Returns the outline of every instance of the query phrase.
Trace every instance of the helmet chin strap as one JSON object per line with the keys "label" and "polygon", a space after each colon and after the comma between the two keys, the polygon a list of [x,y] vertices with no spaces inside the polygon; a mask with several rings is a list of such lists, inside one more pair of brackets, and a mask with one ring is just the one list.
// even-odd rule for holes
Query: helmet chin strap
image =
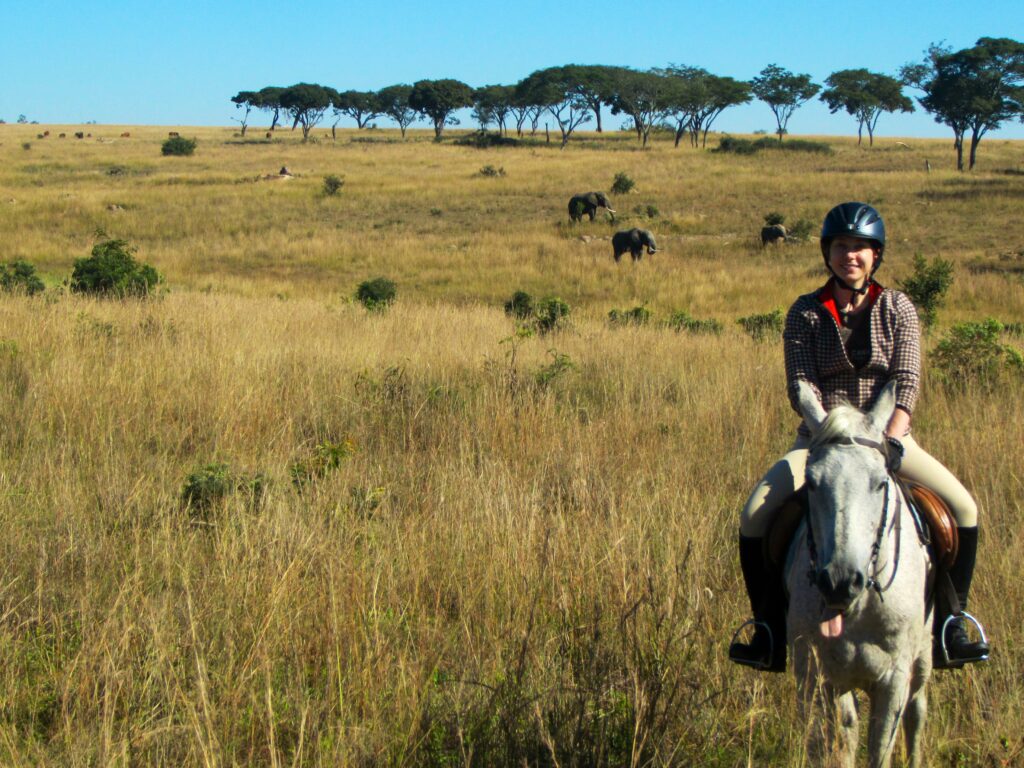
{"label": "helmet chin strap", "polygon": [[837,284],[842,288],[862,296],[867,293],[873,281],[873,271],[861,288],[852,287],[836,274],[829,264],[828,268]]}

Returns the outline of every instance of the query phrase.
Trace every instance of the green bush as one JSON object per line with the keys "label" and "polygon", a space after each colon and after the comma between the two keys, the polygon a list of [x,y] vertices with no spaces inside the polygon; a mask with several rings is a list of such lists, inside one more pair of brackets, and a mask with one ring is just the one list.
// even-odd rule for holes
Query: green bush
{"label": "green bush", "polygon": [[720,139],[719,146],[713,151],[743,155],[751,155],[763,150],[770,149],[793,152],[828,154],[833,152],[831,146],[825,143],[806,140],[791,139],[783,142],[776,138],[766,136],[754,141],[725,135]]}
{"label": "green bush", "polygon": [[1019,350],[1000,341],[1005,327],[996,319],[988,318],[981,322],[967,322],[954,325],[937,345],[931,358],[942,382],[948,386],[961,388],[971,383],[987,386],[991,386],[1008,375],[1018,378],[1024,374],[1024,357]]}
{"label": "green bush", "polygon": [[936,319],[938,310],[944,302],[945,296],[953,281],[953,263],[937,257],[931,262],[919,253],[914,256],[914,272],[912,276],[898,283],[899,287],[909,296],[916,306],[923,325],[927,328],[933,325]]}
{"label": "green bush", "polygon": [[547,333],[563,327],[565,319],[569,316],[571,310],[569,304],[557,297],[547,297],[540,302],[535,311],[534,322],[538,333]]}
{"label": "green bush", "polygon": [[90,257],[75,260],[70,286],[71,292],[118,297],[134,296],[141,297],[149,295],[163,279],[152,266],[136,261],[132,254],[134,250],[126,241],[114,239],[101,242],[94,246]]}
{"label": "green bush", "polygon": [[18,258],[9,264],[0,264],[0,290],[9,293],[18,293],[30,295],[34,295],[45,290],[45,286],[41,279],[37,276],[33,265]]}
{"label": "green bush", "polygon": [[289,469],[292,482],[297,488],[301,488],[310,481],[322,479],[330,472],[339,468],[344,460],[353,455],[355,451],[353,443],[348,439],[338,443],[327,441],[317,444],[309,456],[298,460],[292,463]]}
{"label": "green bush", "polygon": [[505,302],[504,307],[505,314],[521,319],[525,319],[532,315],[534,310],[533,298],[527,293],[518,289],[512,296],[510,300]]}
{"label": "green bush", "polygon": [[814,223],[806,219],[801,218],[797,220],[787,232],[787,239],[806,242],[810,237],[816,226]]}
{"label": "green bush", "polygon": [[388,308],[395,300],[397,289],[395,282],[384,277],[378,277],[371,280],[365,281],[358,286],[355,297],[367,310],[374,311],[382,311]]}
{"label": "green bush", "polygon": [[166,156],[191,156],[194,152],[198,142],[194,139],[189,139],[179,136],[171,137],[164,141],[161,147],[162,154]]}
{"label": "green bush", "polygon": [[756,314],[738,319],[737,322],[754,340],[759,342],[778,338],[782,332],[784,324],[784,317],[781,309],[776,309],[769,313]]}
{"label": "green bush", "polygon": [[513,147],[519,145],[521,142],[517,139],[500,135],[500,133],[491,133],[484,130],[480,130],[454,139],[453,144],[461,146],[468,146],[483,149],[494,147]]}
{"label": "green bush", "polygon": [[635,187],[635,181],[624,172],[618,172],[615,176],[610,191],[614,194],[619,195],[628,193]]}
{"label": "green bush", "polygon": [[717,335],[721,333],[723,329],[722,323],[713,319],[702,320],[694,318],[685,310],[680,310],[671,313],[666,323],[667,327],[678,332],[685,331],[692,334],[704,334]]}
{"label": "green bush", "polygon": [[205,517],[216,507],[233,494],[240,493],[244,495],[247,508],[257,512],[262,503],[269,484],[268,478],[260,473],[249,475],[233,473],[227,463],[210,463],[200,467],[188,475],[182,489],[180,498],[183,507],[191,511],[194,518]]}
{"label": "green bush", "polygon": [[325,195],[329,196],[333,196],[341,189],[345,182],[343,178],[333,174],[329,174],[324,177],[323,184],[323,190]]}
{"label": "green bush", "polygon": [[478,172],[482,177],[496,178],[503,177],[506,175],[504,167],[496,168],[492,165],[485,165]]}
{"label": "green bush", "polygon": [[651,318],[651,311],[644,306],[637,306],[627,310],[612,309],[608,315],[609,323],[614,326],[624,326],[633,325],[640,326],[648,324]]}

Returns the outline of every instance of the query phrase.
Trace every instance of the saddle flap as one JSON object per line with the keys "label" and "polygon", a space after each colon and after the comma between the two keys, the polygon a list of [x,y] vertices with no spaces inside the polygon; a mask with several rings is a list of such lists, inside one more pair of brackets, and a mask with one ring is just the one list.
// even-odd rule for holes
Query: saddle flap
{"label": "saddle flap", "polygon": [[956,522],[948,506],[934,491],[922,485],[910,483],[909,485],[914,504],[922,515],[930,530],[936,559],[940,566],[948,569],[955,562],[958,552],[958,536]]}

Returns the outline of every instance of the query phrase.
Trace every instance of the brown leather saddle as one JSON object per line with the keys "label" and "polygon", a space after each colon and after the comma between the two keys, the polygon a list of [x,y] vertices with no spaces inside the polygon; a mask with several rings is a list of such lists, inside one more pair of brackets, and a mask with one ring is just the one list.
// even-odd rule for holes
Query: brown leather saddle
{"label": "brown leather saddle", "polygon": [[[922,485],[900,481],[900,485],[910,492],[912,502],[926,531],[936,563],[945,570],[955,562],[958,551],[958,538],[956,522],[948,506],[934,491]],[[806,496],[799,492],[792,495],[779,509],[765,539],[766,559],[773,566],[781,569],[784,565],[788,549],[805,513]]]}

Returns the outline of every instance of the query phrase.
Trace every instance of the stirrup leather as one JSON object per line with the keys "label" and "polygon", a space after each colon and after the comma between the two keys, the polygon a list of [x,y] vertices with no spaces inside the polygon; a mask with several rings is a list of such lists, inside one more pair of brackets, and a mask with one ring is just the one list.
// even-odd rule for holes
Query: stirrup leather
{"label": "stirrup leather", "polygon": [[946,641],[946,632],[951,623],[959,619],[964,619],[970,622],[977,630],[982,644],[988,645],[987,636],[981,623],[972,615],[965,611],[949,615],[943,623],[940,634],[940,644],[943,660],[946,666],[959,667],[969,663],[983,662],[989,660],[989,654],[985,653],[975,657],[951,659]]}
{"label": "stirrup leather", "polygon": [[[729,659],[735,663],[762,671],[769,671],[772,667],[772,661],[775,655],[775,646],[774,635],[770,627],[766,622],[753,619],[748,619],[735,631],[730,644],[730,650]],[[737,644],[737,639],[741,633],[747,626],[762,627],[767,633],[769,644],[767,662],[760,662],[753,660],[743,659],[734,657],[731,652],[731,648]]]}

